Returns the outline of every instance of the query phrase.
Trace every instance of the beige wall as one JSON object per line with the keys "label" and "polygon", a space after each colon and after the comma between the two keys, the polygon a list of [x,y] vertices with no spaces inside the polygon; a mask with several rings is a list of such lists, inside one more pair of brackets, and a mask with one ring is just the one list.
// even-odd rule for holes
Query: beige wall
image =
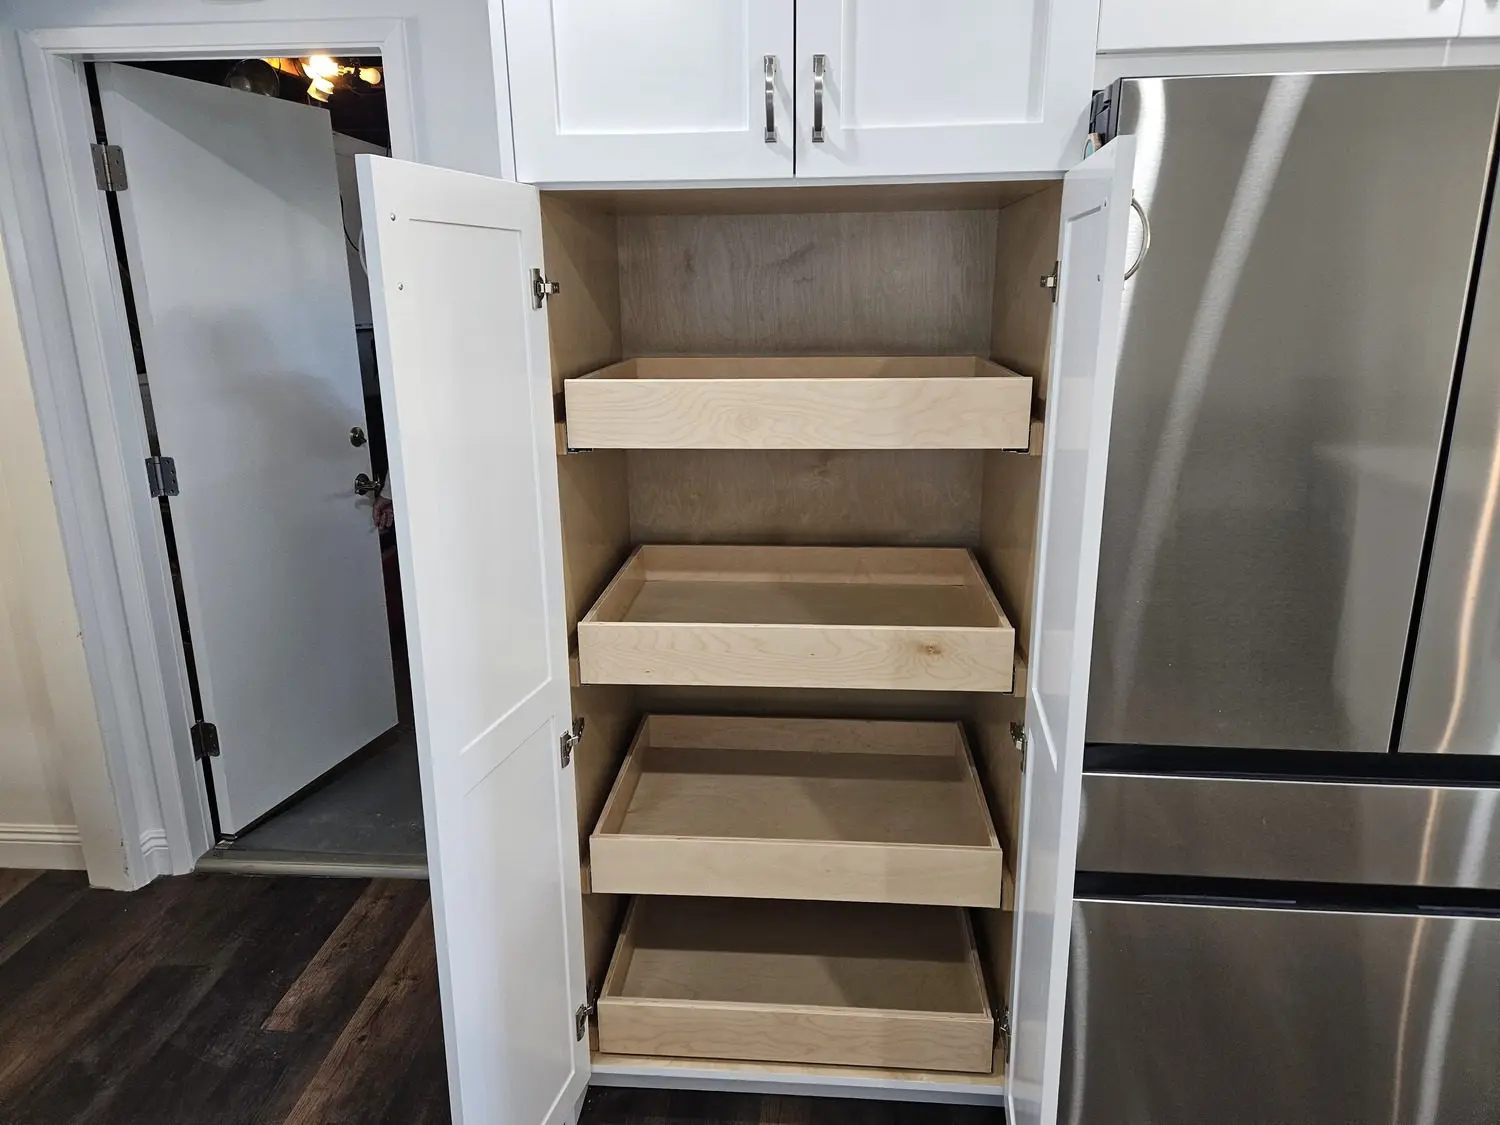
{"label": "beige wall", "polygon": [[20,337],[9,274],[0,255],[0,867],[83,867],[83,859],[64,769],[66,755],[82,746],[97,747],[100,737],[39,427]]}

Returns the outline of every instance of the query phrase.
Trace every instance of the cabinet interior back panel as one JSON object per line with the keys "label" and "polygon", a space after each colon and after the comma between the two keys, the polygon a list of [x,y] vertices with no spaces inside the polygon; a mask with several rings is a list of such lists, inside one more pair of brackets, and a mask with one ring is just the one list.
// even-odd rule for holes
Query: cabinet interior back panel
{"label": "cabinet interior back panel", "polygon": [[881,451],[631,450],[628,454],[631,536],[635,543],[688,543],[802,545],[974,546],[979,540],[984,452],[971,450]]}
{"label": "cabinet interior back panel", "polygon": [[997,211],[996,210],[748,215],[619,215],[621,321],[625,355],[834,354],[990,354]]}

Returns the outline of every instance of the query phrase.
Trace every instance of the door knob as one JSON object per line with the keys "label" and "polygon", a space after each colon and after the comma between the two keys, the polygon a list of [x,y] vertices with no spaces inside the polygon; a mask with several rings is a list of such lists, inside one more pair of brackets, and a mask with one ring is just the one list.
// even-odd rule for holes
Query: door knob
{"label": "door knob", "polygon": [[364,473],[360,473],[355,477],[354,488],[357,495],[364,496],[380,493],[382,482],[374,479]]}
{"label": "door knob", "polygon": [[355,426],[350,429],[349,438],[350,444],[356,448],[364,446],[367,440],[366,434],[361,427]]}

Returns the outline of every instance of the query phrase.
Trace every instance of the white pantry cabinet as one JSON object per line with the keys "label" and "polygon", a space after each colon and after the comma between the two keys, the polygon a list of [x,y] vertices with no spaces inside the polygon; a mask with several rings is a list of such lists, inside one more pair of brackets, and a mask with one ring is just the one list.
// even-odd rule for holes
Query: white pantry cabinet
{"label": "white pantry cabinet", "polygon": [[1443,40],[1459,35],[1461,21],[1469,22],[1465,10],[1483,6],[1493,10],[1489,0],[1263,0],[1257,3],[1211,3],[1200,0],[1101,0],[1098,40],[1098,51],[1146,51],[1198,48],[1234,48],[1275,45],[1357,43]]}
{"label": "white pantry cabinet", "polygon": [[536,184],[727,182],[763,179],[962,176],[1054,174],[1071,166],[1081,149],[1090,99],[1098,0],[941,0],[924,6],[904,0],[656,0],[627,6],[605,0],[504,0],[504,19],[518,177]]}
{"label": "white pantry cabinet", "polygon": [[[785,1091],[1005,1105],[1016,1125],[1056,1125],[1089,652],[1135,149],[1124,137],[1056,181],[667,190],[554,191],[369,156],[357,161],[400,546],[452,1108],[458,1125],[570,1125],[588,1083]],[[1004,423],[978,428],[970,415],[988,401]],[[601,444],[580,449],[567,412]]]}
{"label": "white pantry cabinet", "polygon": [[1001,172],[1032,174],[1063,170],[1076,162],[1085,134],[1093,71],[1097,0],[940,0],[925,4],[899,0],[796,0],[797,176],[804,177],[979,175]]}

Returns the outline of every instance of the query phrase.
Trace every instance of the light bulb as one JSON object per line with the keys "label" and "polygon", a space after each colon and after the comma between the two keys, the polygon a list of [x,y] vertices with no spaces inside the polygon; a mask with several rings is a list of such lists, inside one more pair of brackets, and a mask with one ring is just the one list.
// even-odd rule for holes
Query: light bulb
{"label": "light bulb", "polygon": [[383,76],[380,68],[376,67],[363,67],[358,70],[358,76],[362,81],[371,86],[377,86],[381,84]]}
{"label": "light bulb", "polygon": [[342,69],[336,59],[327,55],[314,55],[303,60],[303,70],[308,77],[314,79],[330,79],[338,75]]}
{"label": "light bulb", "polygon": [[334,85],[325,77],[314,77],[309,84],[308,92],[311,97],[320,102],[327,102],[334,91]]}

